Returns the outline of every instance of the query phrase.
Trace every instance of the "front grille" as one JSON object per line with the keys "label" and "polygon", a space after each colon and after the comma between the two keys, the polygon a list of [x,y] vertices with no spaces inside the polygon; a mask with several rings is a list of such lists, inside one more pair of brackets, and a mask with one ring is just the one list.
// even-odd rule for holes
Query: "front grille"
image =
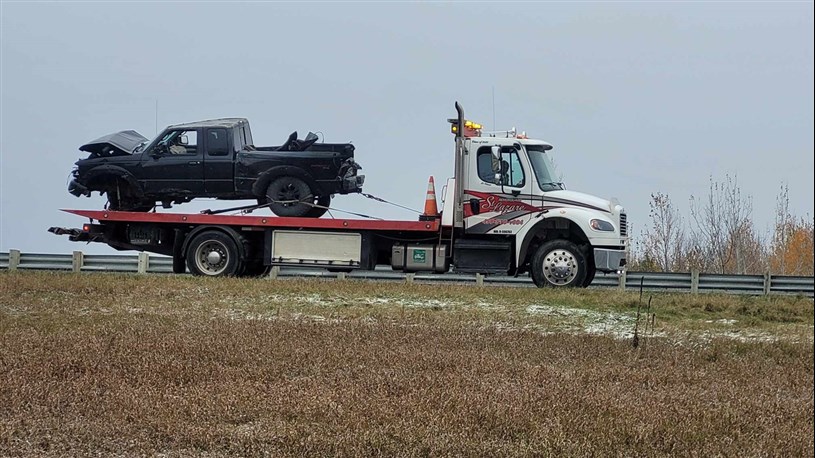
{"label": "front grille", "polygon": [[621,213],[619,221],[620,233],[621,236],[627,236],[627,217],[625,213]]}

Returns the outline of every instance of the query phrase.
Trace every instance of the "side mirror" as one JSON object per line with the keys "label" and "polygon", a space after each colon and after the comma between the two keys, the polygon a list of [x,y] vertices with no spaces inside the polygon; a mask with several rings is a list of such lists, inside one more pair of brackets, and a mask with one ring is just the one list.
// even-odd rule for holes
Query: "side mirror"
{"label": "side mirror", "polygon": [[186,134],[183,134],[179,136],[179,144],[187,146],[189,142],[188,137]]}
{"label": "side mirror", "polygon": [[150,156],[155,159],[156,159],[168,153],[168,148],[166,144],[162,143],[158,143],[152,150],[150,153]]}
{"label": "side mirror", "polygon": [[501,150],[499,146],[493,146],[492,145],[491,150],[493,156],[496,160],[500,160],[501,156]]}

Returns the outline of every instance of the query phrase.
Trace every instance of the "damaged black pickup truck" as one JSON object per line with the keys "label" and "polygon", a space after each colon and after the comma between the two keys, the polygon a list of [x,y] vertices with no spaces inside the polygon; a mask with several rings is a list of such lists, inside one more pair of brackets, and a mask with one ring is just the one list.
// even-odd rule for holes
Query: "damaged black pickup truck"
{"label": "damaged black pickup truck", "polygon": [[149,211],[159,202],[165,207],[203,197],[229,200],[256,199],[259,204],[267,204],[276,215],[294,217],[320,217],[325,213],[333,195],[361,192],[364,176],[357,173],[361,168],[354,160],[354,146],[349,143],[317,143],[318,137],[312,133],[300,140],[295,131],[282,146],[254,147],[249,122],[243,118],[224,118],[169,126],[152,141],[131,130],[105,136],[78,148],[91,156],[76,162],[68,192],[76,196],[90,196],[94,190],[107,195],[107,209],[126,211]]}

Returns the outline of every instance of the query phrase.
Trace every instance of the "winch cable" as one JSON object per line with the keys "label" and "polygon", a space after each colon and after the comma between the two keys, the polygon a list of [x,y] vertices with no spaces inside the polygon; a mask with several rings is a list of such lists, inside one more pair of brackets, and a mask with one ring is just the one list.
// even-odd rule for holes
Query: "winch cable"
{"label": "winch cable", "polygon": [[391,205],[420,214],[423,213],[416,210],[396,203],[388,201],[379,197],[366,193],[359,193],[365,197],[373,200]]}
{"label": "winch cable", "polygon": [[[217,210],[205,210],[200,213],[213,215],[221,213],[236,212],[239,214],[247,214],[257,209],[269,207],[273,203],[285,205],[302,203],[311,207],[324,209],[328,211],[335,211],[352,215],[364,218],[379,220],[385,219],[377,217],[355,212],[320,205],[307,201],[314,197],[310,195],[301,200],[271,201],[261,204]],[[421,212],[403,205],[395,203],[368,193],[360,193],[363,197],[410,211],[421,215]]]}
{"label": "winch cable", "polygon": [[[259,208],[267,207],[274,203],[285,205],[300,203],[315,208],[320,208],[329,211],[335,211],[365,218],[377,220],[385,220],[381,218],[364,214],[340,209],[332,207],[323,206],[306,200],[287,200],[285,201],[271,201],[267,203],[252,207],[250,211]],[[311,199],[313,196],[307,196],[306,199]]]}

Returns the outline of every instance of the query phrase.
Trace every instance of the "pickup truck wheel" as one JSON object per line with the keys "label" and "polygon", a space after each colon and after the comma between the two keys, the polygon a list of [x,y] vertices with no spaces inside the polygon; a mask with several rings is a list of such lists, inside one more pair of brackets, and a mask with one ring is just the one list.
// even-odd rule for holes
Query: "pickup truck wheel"
{"label": "pickup truck wheel", "polygon": [[[324,215],[328,210],[331,200],[330,194],[325,196],[321,196],[317,198],[315,203],[319,207],[313,207],[306,213],[306,217],[314,218],[318,218]],[[327,208],[321,208],[325,206]]]}
{"label": "pickup truck wheel", "polygon": [[147,212],[153,209],[156,203],[140,200],[132,195],[129,185],[123,184],[118,184],[117,186],[106,191],[108,202],[106,208],[112,211]]}
{"label": "pickup truck wheel", "polygon": [[193,275],[208,276],[235,276],[241,271],[241,260],[237,244],[231,237],[219,231],[205,231],[193,238],[188,247],[186,259],[189,270]]}
{"label": "pickup truck wheel", "polygon": [[532,259],[532,277],[535,284],[539,287],[584,287],[587,274],[587,265],[585,255],[575,244],[567,240],[553,240],[540,245]]}
{"label": "pickup truck wheel", "polygon": [[143,212],[149,212],[154,208],[155,204],[153,203],[148,203],[124,199],[118,199],[114,197],[108,199],[107,209],[113,211]]}
{"label": "pickup truck wheel", "polygon": [[276,178],[270,183],[266,193],[267,201],[273,213],[279,216],[288,217],[301,217],[306,215],[313,207],[303,202],[312,202],[314,199],[312,192],[308,184],[298,178],[290,176]]}

